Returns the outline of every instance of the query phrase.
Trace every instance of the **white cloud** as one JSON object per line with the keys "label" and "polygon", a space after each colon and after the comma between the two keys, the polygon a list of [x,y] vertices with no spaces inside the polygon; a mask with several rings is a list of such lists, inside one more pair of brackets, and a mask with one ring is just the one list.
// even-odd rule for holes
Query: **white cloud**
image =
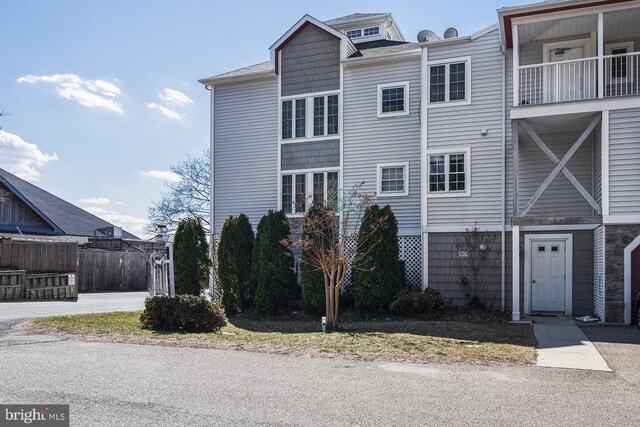
{"label": "white cloud", "polygon": [[109,205],[111,200],[105,197],[89,197],[87,198],[79,199],[80,204],[81,203],[95,205]]}
{"label": "white cloud", "polygon": [[182,106],[187,105],[193,103],[193,100],[183,93],[174,89],[166,88],[158,95],[160,99],[168,103],[171,103]]}
{"label": "white cloud", "polygon": [[43,152],[34,144],[25,141],[17,135],[0,130],[0,167],[26,180],[33,181],[37,181],[40,176],[39,168],[44,166],[51,161],[58,160],[57,154],[47,154]]}
{"label": "white cloud", "polygon": [[178,182],[183,179],[177,174],[171,171],[148,170],[150,171],[141,171],[141,174],[148,177],[159,179],[170,182]]}
{"label": "white cloud", "polygon": [[141,238],[146,234],[145,227],[148,222],[146,219],[137,217],[127,214],[97,206],[91,206],[83,208],[87,211],[115,225],[121,227],[127,231]]}
{"label": "white cloud", "polygon": [[124,202],[118,201],[117,201],[113,203],[115,203],[115,204],[120,206],[124,205]]}
{"label": "white cloud", "polygon": [[178,120],[178,121],[182,120],[183,116],[182,114],[175,111],[169,108],[152,102],[146,104],[149,109],[154,110],[160,113],[166,118],[173,120]]}
{"label": "white cloud", "polygon": [[84,106],[96,109],[102,109],[120,114],[123,113],[122,106],[115,99],[121,96],[122,92],[120,88],[114,84],[103,80],[98,80],[84,79],[75,74],[68,73],[64,74],[45,75],[39,76],[29,75],[23,76],[17,79],[18,83],[26,83],[30,84],[43,83],[48,83],[55,84],[57,93],[64,98],[70,100],[74,100]]}

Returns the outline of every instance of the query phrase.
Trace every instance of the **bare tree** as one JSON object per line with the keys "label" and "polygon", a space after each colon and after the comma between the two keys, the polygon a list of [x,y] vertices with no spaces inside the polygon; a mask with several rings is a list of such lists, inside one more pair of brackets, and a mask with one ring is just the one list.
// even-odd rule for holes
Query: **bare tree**
{"label": "bare tree", "polygon": [[[327,321],[327,329],[331,331],[336,329],[338,325],[339,304],[341,290],[351,265],[356,264],[364,258],[369,256],[370,250],[360,254],[356,251],[357,243],[371,240],[375,235],[379,227],[384,226],[384,221],[375,221],[369,230],[363,231],[359,230],[362,218],[368,206],[372,204],[372,197],[360,192],[363,183],[357,185],[349,192],[335,190],[327,196],[329,200],[326,207],[323,203],[318,203],[306,212],[303,219],[290,238],[281,242],[292,249],[301,248],[305,254],[305,260],[309,266],[322,272],[325,292],[325,306]],[[370,249],[375,247],[376,242],[372,242]]]}
{"label": "bare tree", "polygon": [[494,234],[487,232],[482,232],[477,226],[467,230],[456,238],[457,259],[460,277],[460,283],[465,292],[468,306],[472,308],[491,308],[491,304],[494,298],[499,268],[499,253],[496,249],[496,239]]}
{"label": "bare tree", "polygon": [[159,200],[153,202],[148,209],[148,217],[153,228],[153,224],[165,224],[171,230],[175,230],[181,219],[190,218],[195,218],[200,221],[207,235],[209,231],[210,187],[210,150],[206,149],[201,156],[189,156],[181,162],[170,167],[170,170],[181,178],[179,181],[165,181],[166,191]]}

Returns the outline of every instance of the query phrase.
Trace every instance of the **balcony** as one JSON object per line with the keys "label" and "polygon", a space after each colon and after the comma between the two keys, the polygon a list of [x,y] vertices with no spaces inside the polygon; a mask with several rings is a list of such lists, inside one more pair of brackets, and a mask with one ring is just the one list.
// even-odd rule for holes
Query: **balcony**
{"label": "balcony", "polygon": [[[599,73],[598,66],[599,58],[593,57],[548,63],[522,66],[518,67],[520,87],[518,105],[534,105],[573,101],[589,100],[600,98],[598,80]],[[633,95],[640,95],[640,51],[622,54],[603,56],[604,75],[603,98]]]}
{"label": "balcony", "polygon": [[578,16],[572,16],[555,19],[551,16],[541,16],[529,21],[513,25],[513,58],[514,106],[540,105],[640,95],[640,9],[636,7],[606,12],[583,12]]}

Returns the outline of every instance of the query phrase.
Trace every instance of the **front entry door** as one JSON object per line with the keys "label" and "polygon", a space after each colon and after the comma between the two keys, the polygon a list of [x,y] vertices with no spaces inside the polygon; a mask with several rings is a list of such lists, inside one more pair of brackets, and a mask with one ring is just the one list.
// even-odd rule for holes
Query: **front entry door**
{"label": "front entry door", "polygon": [[565,266],[565,253],[566,247],[564,241],[533,241],[531,249],[531,313],[544,312],[565,312],[566,271]]}

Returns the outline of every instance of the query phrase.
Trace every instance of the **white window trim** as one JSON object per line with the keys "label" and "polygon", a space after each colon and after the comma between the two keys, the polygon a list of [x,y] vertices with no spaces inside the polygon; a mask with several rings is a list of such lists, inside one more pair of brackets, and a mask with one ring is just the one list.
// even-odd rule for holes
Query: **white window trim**
{"label": "white window trim", "polygon": [[[303,94],[284,96],[280,98],[279,115],[279,142],[282,144],[296,143],[310,141],[315,141],[334,140],[340,138],[341,132],[340,126],[338,126],[338,133],[330,135],[326,133],[328,130],[328,114],[327,96],[338,95],[338,106],[340,106],[341,98],[341,92],[333,90],[331,91],[326,91]],[[314,136],[314,97],[324,97],[325,101],[324,105],[325,113],[324,127],[325,135]],[[305,137],[296,137],[295,116],[295,100],[306,99]],[[281,115],[282,109],[282,103],[286,101],[292,101],[293,118],[292,119],[292,138],[282,138],[282,119]],[[338,123],[340,123],[340,119],[342,112],[339,107],[338,114]]]}
{"label": "white window trim", "polygon": [[[471,81],[471,56],[464,57],[461,57],[427,62],[427,100],[427,108],[438,108],[468,105],[472,104]],[[464,63],[465,63],[465,100],[460,100],[450,101],[449,98],[450,85],[449,84],[450,80],[449,65],[457,63]],[[445,64],[445,101],[432,103],[430,100],[430,67],[435,66],[440,66]]]}
{"label": "white window trim", "polygon": [[[325,174],[325,185],[324,192],[326,201],[327,195],[327,184],[326,186],[327,173],[334,172],[338,174],[338,181],[335,185],[339,185],[341,171],[340,168],[332,167],[327,168],[308,169],[296,170],[288,170],[280,172],[278,185],[281,193],[278,203],[279,210],[284,210],[282,204],[282,177],[290,175],[294,177],[292,181],[294,193],[292,195],[292,212],[285,212],[285,215],[290,218],[298,218],[303,217],[310,207],[313,202],[313,175],[316,173],[321,173]],[[305,175],[305,189],[306,195],[305,212],[295,212],[295,175]]]}
{"label": "white window trim", "polygon": [[[409,162],[398,162],[396,163],[391,163],[377,164],[377,187],[376,195],[378,198],[395,197],[404,197],[409,196]],[[382,168],[403,168],[404,170],[403,176],[404,184],[404,191],[400,192],[382,192]]]}
{"label": "white window trim", "polygon": [[[352,31],[356,31],[360,30],[360,36],[356,37],[350,37],[351,40],[358,40],[359,43],[370,40],[381,38],[385,30],[379,25],[368,25],[370,26],[357,27],[353,28],[349,28],[344,31],[345,36],[348,32]],[[378,28],[378,34],[364,36],[365,29],[369,29],[370,28]]]}
{"label": "white window trim", "polygon": [[[463,148],[455,148],[436,150],[427,150],[426,155],[426,164],[427,170],[425,180],[427,186],[426,191],[428,198],[457,197],[471,197],[471,147],[465,147]],[[447,157],[456,154],[465,154],[465,191],[458,191],[450,192],[448,189],[449,174],[448,161],[445,162],[445,191],[439,192],[430,192],[429,171],[429,163],[431,155],[447,155]]]}
{"label": "white window trim", "polygon": [[[616,78],[612,77],[612,70],[609,70],[609,78],[606,83],[610,84],[625,83],[625,82],[632,83],[634,82],[634,77],[635,73],[633,69],[633,61],[628,57],[627,66],[627,78]],[[612,50],[618,48],[627,48],[627,54],[634,52],[634,41],[624,41],[626,42],[621,42],[605,44],[605,55],[607,56],[612,55]],[[613,60],[608,63],[612,64]]]}
{"label": "white window trim", "polygon": [[[406,116],[410,114],[410,93],[409,91],[410,85],[409,81],[404,81],[402,82],[398,82],[381,84],[377,85],[377,117],[380,118],[389,117]],[[398,87],[404,87],[404,111],[382,113],[382,93],[383,89],[397,88]]]}

